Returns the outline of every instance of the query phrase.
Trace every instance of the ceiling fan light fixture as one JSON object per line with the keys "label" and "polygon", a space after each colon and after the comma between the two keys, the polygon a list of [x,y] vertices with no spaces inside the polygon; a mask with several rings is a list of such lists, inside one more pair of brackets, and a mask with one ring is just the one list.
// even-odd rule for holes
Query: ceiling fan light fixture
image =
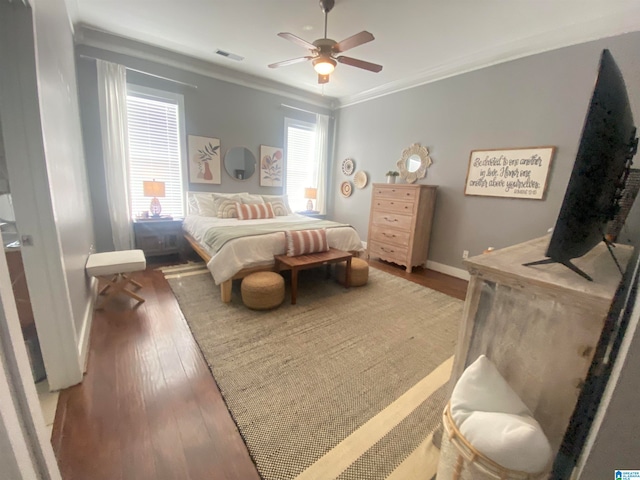
{"label": "ceiling fan light fixture", "polygon": [[327,57],[319,57],[314,59],[312,63],[316,72],[320,75],[327,75],[331,74],[334,70],[337,63],[334,59]]}

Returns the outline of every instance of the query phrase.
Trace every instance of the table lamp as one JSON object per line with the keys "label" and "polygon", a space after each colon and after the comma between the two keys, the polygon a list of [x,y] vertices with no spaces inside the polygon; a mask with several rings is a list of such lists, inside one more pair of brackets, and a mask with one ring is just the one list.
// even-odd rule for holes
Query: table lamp
{"label": "table lamp", "polygon": [[150,212],[153,217],[159,217],[162,209],[159,201],[157,197],[165,197],[165,182],[158,181],[152,180],[154,181],[143,181],[144,196],[149,197],[153,197],[150,204]]}
{"label": "table lamp", "polygon": [[307,211],[312,211],[314,210],[313,205],[313,200],[315,200],[317,196],[317,189],[315,188],[305,188],[304,198],[307,198],[308,200],[306,208],[307,208]]}

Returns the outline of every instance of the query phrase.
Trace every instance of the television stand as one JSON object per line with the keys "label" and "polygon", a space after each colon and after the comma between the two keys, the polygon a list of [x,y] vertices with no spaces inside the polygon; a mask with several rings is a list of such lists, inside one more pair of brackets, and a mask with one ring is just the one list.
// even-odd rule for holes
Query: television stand
{"label": "television stand", "polygon": [[521,265],[525,266],[531,266],[548,264],[559,263],[564,266],[576,273],[584,278],[589,281],[593,281],[592,277],[587,274],[583,271],[574,265],[570,261],[560,262],[556,261],[550,258],[525,263]]}
{"label": "television stand", "polygon": [[[557,261],[550,258],[529,262],[522,264],[524,266],[531,266],[549,264],[558,263],[566,267],[584,278],[589,281],[593,281],[592,277],[584,272],[584,271],[577,267],[568,260],[564,261]],[[621,275],[625,275],[620,264],[613,251],[613,247],[616,245],[603,236],[603,240]]]}
{"label": "television stand", "polygon": [[[604,245],[600,243],[584,256],[574,259],[575,265],[594,280],[589,282],[581,279],[560,264],[549,265],[544,268],[529,268],[521,265],[543,258],[549,242],[549,235],[537,239],[470,258],[464,262],[471,275],[456,350],[449,392],[467,366],[483,354],[487,355],[541,425],[551,444],[555,455],[559,449],[591,365],[610,308],[621,278]],[[621,265],[625,269],[634,249],[630,246],[617,244],[616,253]]]}

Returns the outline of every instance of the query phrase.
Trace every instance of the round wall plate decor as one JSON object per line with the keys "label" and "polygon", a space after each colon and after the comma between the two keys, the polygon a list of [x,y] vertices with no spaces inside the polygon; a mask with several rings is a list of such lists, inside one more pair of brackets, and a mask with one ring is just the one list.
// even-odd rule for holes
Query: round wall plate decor
{"label": "round wall plate decor", "polygon": [[354,178],[354,184],[358,189],[362,189],[363,188],[367,185],[368,181],[368,179],[367,174],[363,171],[359,171],[355,173]]}
{"label": "round wall plate decor", "polygon": [[343,182],[342,182],[340,190],[342,195],[345,197],[349,197],[352,193],[353,189],[350,181],[345,181]]}
{"label": "round wall plate decor", "polygon": [[355,166],[353,159],[349,158],[347,158],[343,161],[342,166],[342,170],[345,175],[349,176],[354,172]]}

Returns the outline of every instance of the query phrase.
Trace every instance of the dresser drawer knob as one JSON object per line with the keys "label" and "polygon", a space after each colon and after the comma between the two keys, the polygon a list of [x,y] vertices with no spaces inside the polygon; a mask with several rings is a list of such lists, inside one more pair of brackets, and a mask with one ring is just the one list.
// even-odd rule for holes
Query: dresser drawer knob
{"label": "dresser drawer knob", "polygon": [[392,249],[388,249],[384,247],[380,247],[381,250],[388,253],[393,253],[396,252]]}
{"label": "dresser drawer knob", "polygon": [[389,234],[385,232],[382,232],[382,234],[386,237],[390,238],[394,238],[397,236],[394,234]]}
{"label": "dresser drawer knob", "polygon": [[388,217],[384,217],[385,220],[389,222],[398,222],[398,220],[396,219],[391,219]]}

